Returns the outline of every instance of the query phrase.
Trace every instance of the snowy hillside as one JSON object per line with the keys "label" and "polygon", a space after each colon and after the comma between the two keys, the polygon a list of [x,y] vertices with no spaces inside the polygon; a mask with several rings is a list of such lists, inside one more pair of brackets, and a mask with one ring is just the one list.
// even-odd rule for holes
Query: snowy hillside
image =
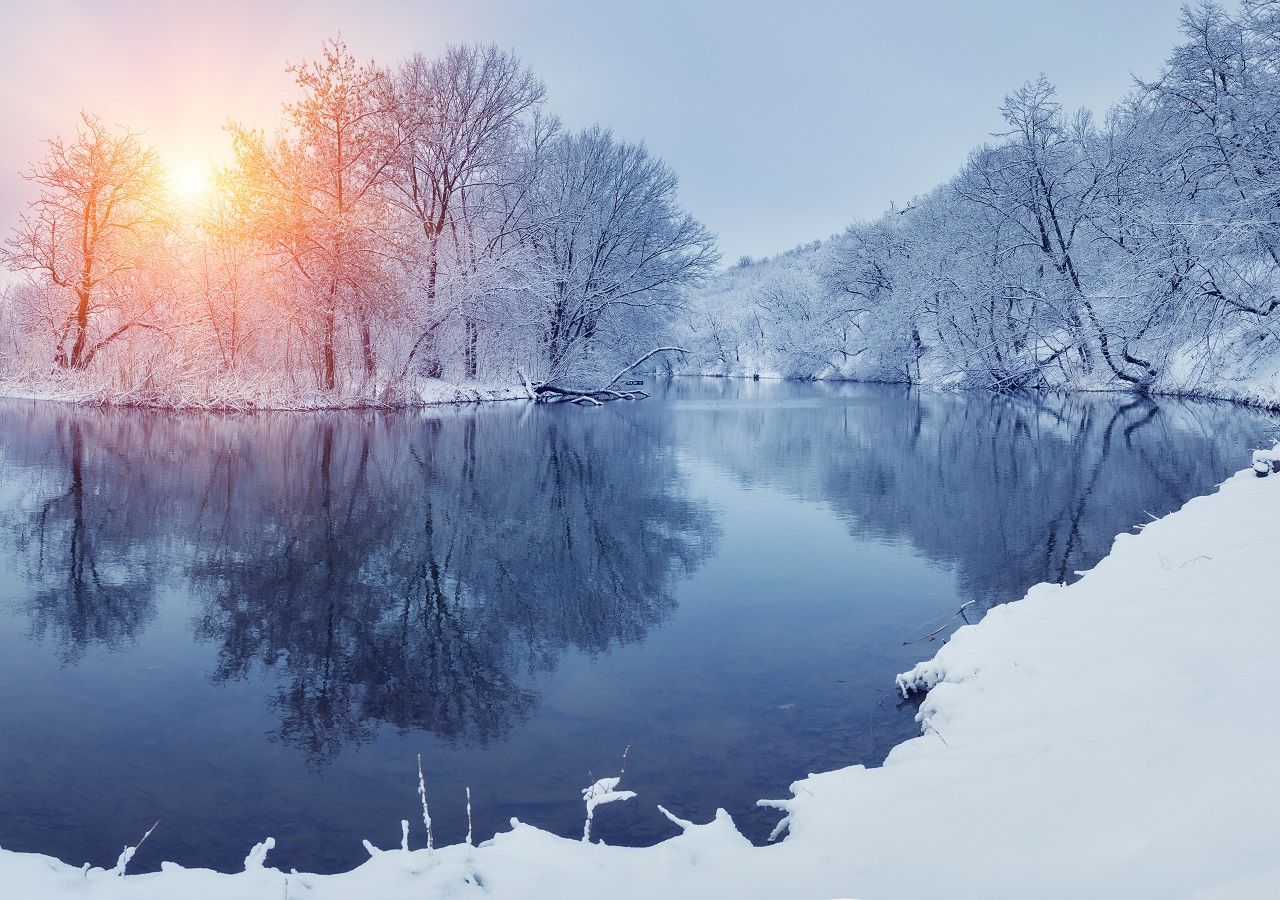
{"label": "snowy hillside", "polygon": [[701,289],[691,289],[683,340],[696,352],[685,364],[694,373],[878,380],[1010,390],[1056,387],[1201,395],[1280,404],[1280,242],[1277,238],[1280,143],[1273,124],[1280,111],[1280,14],[1272,3],[1248,2],[1237,14],[1207,5],[1183,12],[1183,37],[1161,70],[1103,116],[1063,108],[1053,85],[1041,75],[1009,94],[1000,108],[1005,130],[975,150],[951,180],[872,221],[852,223],[842,234],[759,263],[745,259]]}

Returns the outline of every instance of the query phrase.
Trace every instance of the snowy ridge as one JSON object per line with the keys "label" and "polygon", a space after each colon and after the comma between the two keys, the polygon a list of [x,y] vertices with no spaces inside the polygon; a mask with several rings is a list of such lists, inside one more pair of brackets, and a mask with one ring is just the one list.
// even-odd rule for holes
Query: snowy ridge
{"label": "snowy ridge", "polygon": [[766,848],[751,847],[723,811],[705,826],[670,817],[683,833],[650,848],[605,847],[518,824],[477,847],[371,851],[371,860],[351,872],[330,876],[288,874],[270,868],[268,840],[252,850],[243,873],[231,875],[167,865],[161,873],[119,877],[104,869],[77,869],[45,856],[0,851],[0,874],[7,897],[197,898],[516,897],[596,898],[1075,897],[1274,897],[1280,876],[1276,845],[1280,786],[1272,761],[1280,732],[1275,716],[1259,714],[1257,689],[1271,684],[1280,628],[1280,553],[1276,552],[1280,478],[1257,478],[1248,470],[1136,535],[1120,534],[1110,555],[1075,585],[1034,587],[1024,600],[991,611],[980,624],[961,628],[933,659],[898,677],[901,690],[931,689],[920,713],[923,735],[896,747],[882,768],[853,767],[810,776],[792,785],[793,797],[775,803],[789,819],[786,837]]}

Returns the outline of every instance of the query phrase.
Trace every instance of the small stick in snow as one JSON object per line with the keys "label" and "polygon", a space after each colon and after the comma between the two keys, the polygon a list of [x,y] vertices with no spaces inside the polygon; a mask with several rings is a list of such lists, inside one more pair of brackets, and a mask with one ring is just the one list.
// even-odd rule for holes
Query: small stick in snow
{"label": "small stick in snow", "polygon": [[691,831],[694,827],[694,822],[677,817],[661,805],[656,806],[660,813],[683,831]]}
{"label": "small stick in snow", "polygon": [[426,795],[425,780],[423,774],[421,763],[421,756],[419,753],[417,757],[419,779],[418,790],[421,802],[423,814],[423,819],[427,834],[427,849],[429,853],[433,850],[433,838],[432,825]]}
{"label": "small stick in snow", "polygon": [[133,846],[126,846],[119,857],[114,871],[116,875],[123,877],[125,874],[127,866],[140,847],[159,824],[158,819],[144,834],[137,844]]}
{"label": "small stick in snow", "polygon": [[268,852],[275,847],[276,843],[274,838],[269,836],[262,842],[255,844],[245,859],[244,868],[245,872],[263,869]]}
{"label": "small stick in snow", "polygon": [[467,825],[468,823],[466,842],[469,847],[473,844],[472,836],[472,819],[471,792],[468,785],[465,789],[466,795],[466,803]]}
{"label": "small stick in snow", "polygon": [[630,745],[629,743],[624,750],[619,776],[595,780],[589,769],[589,777],[593,779],[591,785],[582,791],[586,812],[582,842],[589,843],[595,807],[611,802],[628,800],[636,796],[635,792],[615,790],[625,773],[625,767]]}

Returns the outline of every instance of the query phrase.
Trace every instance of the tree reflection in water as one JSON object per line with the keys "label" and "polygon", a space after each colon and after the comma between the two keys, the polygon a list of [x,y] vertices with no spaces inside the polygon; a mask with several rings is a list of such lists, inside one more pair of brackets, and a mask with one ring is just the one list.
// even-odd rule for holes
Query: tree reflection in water
{"label": "tree reflection in water", "polygon": [[720,396],[708,404],[706,384],[673,383],[672,395],[696,401],[700,414],[677,417],[678,438],[746,484],[769,486],[834,509],[858,537],[905,543],[937,562],[957,569],[964,599],[975,599],[985,607],[1019,598],[1035,583],[1067,581],[1105,556],[1116,533],[1174,510],[1248,464],[1249,451],[1266,433],[1267,416],[1224,403],[1155,399],[1122,394],[1035,394],[945,393],[878,385],[767,383],[720,379],[709,380]]}
{"label": "tree reflection in water", "polygon": [[[479,833],[491,833],[515,814],[566,835],[580,828],[582,768],[612,763],[629,739],[638,742],[627,775],[642,796],[701,821],[724,805],[748,834],[764,838],[777,817],[753,807],[757,797],[781,795],[797,773],[881,760],[889,747],[916,732],[908,709],[896,710],[891,679],[938,645],[901,643],[929,632],[969,599],[983,609],[1096,564],[1118,532],[1174,509],[1243,466],[1265,430],[1263,417],[1231,406],[1111,396],[1006,396],[927,393],[893,387],[679,380],[655,387],[655,400],[588,410],[501,405],[404,413],[190,415],[0,402],[0,606],[19,613],[17,634],[0,618],[0,693],[22,738],[0,745],[11,779],[0,785],[0,843],[101,862],[142,820],[170,822],[162,852],[190,863],[239,866],[247,836],[276,835],[285,865],[332,870],[360,862],[360,838],[397,823],[414,752],[431,752],[443,823],[464,821],[449,805],[468,783],[492,790],[476,808]],[[615,808],[598,827],[609,843],[654,841],[672,828],[649,804]],[[99,802],[103,815],[85,824],[84,796]],[[147,784],[129,782],[144,753]]]}
{"label": "tree reflection in water", "polygon": [[[19,557],[25,560],[30,589],[23,602],[30,616],[33,634],[57,644],[67,662],[77,660],[89,645],[99,644],[114,648],[131,641],[155,615],[155,600],[151,587],[151,561],[134,546],[129,530],[136,518],[118,507],[120,496],[113,485],[100,484],[95,469],[104,462],[113,467],[119,463],[101,446],[88,447],[79,416],[63,416],[41,431],[43,460],[24,478],[5,470],[5,479],[36,507],[34,514],[5,516]],[[27,437],[26,424],[6,421],[6,462],[16,442]]]}
{"label": "tree reflection in water", "polygon": [[515,408],[401,414],[198,416],[36,405],[9,411],[4,463],[10,478],[20,469],[37,472],[41,499],[35,517],[9,509],[5,517],[28,575],[41,586],[28,600],[35,632],[54,638],[71,659],[92,641],[114,645],[135,635],[153,613],[157,582],[182,583],[198,603],[196,635],[220,647],[214,681],[242,678],[259,665],[277,676],[278,736],[321,762],[385,724],[482,744],[502,737],[536,702],[521,673],[549,669],[568,648],[595,653],[642,637],[673,610],[673,583],[694,569],[713,547],[717,531],[706,508],[685,496],[673,449],[656,422],[630,423]]}

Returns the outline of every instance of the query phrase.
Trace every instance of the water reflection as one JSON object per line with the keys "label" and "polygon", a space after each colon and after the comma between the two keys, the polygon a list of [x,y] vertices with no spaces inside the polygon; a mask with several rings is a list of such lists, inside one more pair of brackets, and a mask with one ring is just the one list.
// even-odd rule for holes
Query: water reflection
{"label": "water reflection", "polygon": [[923,393],[882,387],[717,381],[705,382],[677,381],[639,414],[605,411],[568,415],[515,408],[384,414],[201,416],[12,403],[3,408],[3,476],[22,491],[0,510],[16,562],[29,583],[23,597],[33,631],[75,661],[91,643],[119,648],[154,618],[157,585],[173,583],[200,601],[195,633],[220,647],[214,681],[242,678],[261,665],[279,676],[280,737],[322,758],[367,737],[382,723],[481,742],[497,739],[534,703],[519,674],[552,667],[566,649],[596,652],[641,638],[673,610],[673,586],[713,551],[717,529],[707,506],[687,497],[675,450],[682,447],[747,484],[764,484],[835,509],[856,535],[903,542],[958,571],[965,597],[987,605],[1015,598],[1037,581],[1065,581],[1104,555],[1115,533],[1176,508],[1240,465],[1261,431],[1260,418],[1223,404],[1075,395],[1009,396]]}
{"label": "water reflection", "polygon": [[609,844],[648,842],[672,833],[653,803],[702,821],[723,805],[750,836],[764,839],[777,817],[753,806],[757,797],[780,796],[799,773],[877,761],[917,728],[892,691],[892,678],[938,645],[901,643],[928,633],[972,598],[984,609],[1096,564],[1118,532],[1176,508],[1243,466],[1265,431],[1264,417],[1231,406],[1100,396],[1007,397],[919,393],[892,387],[681,380],[656,387],[654,400],[595,409],[532,409],[516,404],[404,414],[183,415],[0,402],[0,694],[12,735],[0,744],[0,845],[108,863],[138,827],[162,818],[169,826],[138,870],[162,859],[238,869],[248,841],[277,836],[276,864],[330,872],[362,861],[361,837],[398,841],[398,820],[415,805],[413,754],[428,756],[443,829],[464,822],[463,787],[477,788],[476,832],[486,836],[515,816],[566,835],[581,830],[580,788],[589,766],[614,765],[621,747],[635,740],[626,775],[647,803],[615,805],[598,829]]}
{"label": "water reflection", "polygon": [[[37,464],[26,472],[27,478],[5,471],[10,489],[22,491],[35,501],[36,514],[6,516],[18,558],[24,560],[30,587],[23,601],[30,617],[33,635],[51,640],[67,661],[74,661],[93,643],[115,648],[130,641],[155,615],[155,600],[151,585],[149,554],[135,542],[132,531],[141,511],[128,504],[128,480],[135,467],[127,460],[104,458],[111,450],[98,446],[87,447],[81,419],[75,415],[41,422]],[[27,416],[5,423],[6,462],[11,452],[26,450],[27,425],[34,425],[30,410]],[[96,472],[104,462],[124,477],[103,483]]]}
{"label": "water reflection", "polygon": [[984,607],[1018,598],[1034,583],[1069,581],[1107,554],[1115,534],[1174,510],[1247,464],[1249,452],[1268,430],[1267,416],[1227,404],[1100,394],[997,395],[924,392],[888,386],[761,383],[716,379],[717,402],[704,405],[706,387],[676,381],[669,396],[699,406],[700,414],[677,417],[680,438],[747,484],[771,486],[836,509],[856,535],[907,544],[957,571],[965,599],[977,599]]}
{"label": "water reflection", "polygon": [[199,603],[194,633],[219,647],[214,682],[244,678],[261,666],[277,677],[278,736],[320,761],[370,737],[383,724],[484,744],[500,737],[531,709],[535,697],[519,683],[521,673],[551,668],[568,648],[595,653],[640,638],[673,610],[672,584],[695,568],[714,546],[716,530],[705,507],[684,496],[672,446],[654,422],[628,426],[603,418],[565,422],[516,409],[395,415],[208,417],[28,405],[6,413],[5,478],[37,477],[35,517],[24,502],[4,515],[23,571],[40,586],[27,601],[35,634],[52,638],[72,660],[92,641],[115,646],[135,635],[153,613],[157,583],[177,583]]}

